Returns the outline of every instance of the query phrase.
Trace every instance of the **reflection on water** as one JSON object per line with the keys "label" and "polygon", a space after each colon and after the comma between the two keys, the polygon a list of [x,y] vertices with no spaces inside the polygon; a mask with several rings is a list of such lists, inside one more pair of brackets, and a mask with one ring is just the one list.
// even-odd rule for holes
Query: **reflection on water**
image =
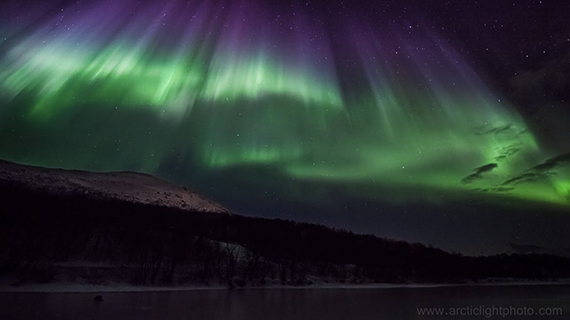
{"label": "reflection on water", "polygon": [[[60,293],[0,293],[0,319],[41,319],[45,320],[58,319],[196,319],[245,319],[249,320],[272,319],[278,320],[285,319],[417,319],[454,318],[447,316],[419,316],[416,308],[460,308],[497,307],[510,308],[562,308],[563,316],[525,316],[524,319],[570,319],[570,286],[562,285],[526,285],[524,286],[464,286],[412,288],[358,289],[270,289],[216,290],[169,292],[103,293],[104,302],[93,302],[96,294]],[[469,317],[476,319],[486,319],[483,315]],[[499,314],[490,318],[501,319]]]}

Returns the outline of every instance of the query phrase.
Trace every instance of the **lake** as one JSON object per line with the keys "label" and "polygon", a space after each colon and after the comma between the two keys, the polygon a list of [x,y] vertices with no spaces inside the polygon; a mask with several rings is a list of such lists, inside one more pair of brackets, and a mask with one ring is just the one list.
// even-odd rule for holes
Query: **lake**
{"label": "lake", "polygon": [[[334,288],[308,288],[217,290],[206,290],[157,292],[102,293],[104,302],[94,302],[95,293],[0,293],[0,320],[21,319],[76,319],[138,319],[245,319],[249,320],[272,319],[276,320],[287,319],[306,320],[325,319],[418,319],[456,318],[449,315],[467,316],[474,319],[502,319],[504,314],[509,319],[570,319],[570,285],[483,285],[475,286],[411,287],[387,288]],[[447,315],[424,315],[430,312],[440,312]]]}

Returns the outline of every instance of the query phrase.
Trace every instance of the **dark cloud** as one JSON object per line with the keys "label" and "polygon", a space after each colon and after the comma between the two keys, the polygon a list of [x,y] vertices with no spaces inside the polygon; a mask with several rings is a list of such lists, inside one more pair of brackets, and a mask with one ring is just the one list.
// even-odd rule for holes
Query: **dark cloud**
{"label": "dark cloud", "polygon": [[508,185],[517,184],[525,182],[534,182],[538,180],[539,179],[539,175],[538,174],[533,172],[528,172],[530,173],[525,173],[510,179],[504,182],[502,185]]}
{"label": "dark cloud", "polygon": [[478,191],[485,192],[502,193],[506,193],[511,191],[515,188],[513,187],[504,187],[498,186],[500,187],[487,188],[481,189],[477,189]]}
{"label": "dark cloud", "polygon": [[570,164],[570,153],[565,153],[552,158],[548,159],[544,162],[535,166],[524,173],[520,175],[507,180],[501,185],[514,185],[522,183],[534,182],[556,173],[552,172],[557,168]]}
{"label": "dark cloud", "polygon": [[532,114],[545,107],[545,99],[548,101],[570,101],[570,65],[568,62],[568,50],[570,50],[570,43],[567,39],[570,37],[570,33],[566,33],[559,36],[557,40],[553,45],[557,49],[547,51],[549,55],[533,66],[525,70],[520,70],[516,74],[510,81],[511,96],[510,98],[523,107],[528,113]]}
{"label": "dark cloud", "polygon": [[510,124],[495,125],[491,124],[472,128],[474,129],[474,134],[479,136],[486,135],[498,135],[507,134],[513,137],[517,137],[523,134],[528,133],[528,128],[520,129],[515,126],[509,123]]}
{"label": "dark cloud", "polygon": [[549,171],[556,168],[570,163],[570,153],[566,153],[547,160],[543,163],[536,166],[533,169],[538,172],[542,172]]}
{"label": "dark cloud", "polygon": [[471,183],[474,180],[480,179],[482,178],[482,174],[489,172],[498,167],[498,163],[490,163],[479,167],[474,170],[474,173],[471,174],[461,180],[462,183],[465,184]]}
{"label": "dark cloud", "polygon": [[501,153],[500,155],[495,157],[495,161],[501,161],[515,154],[519,151],[520,151],[520,143],[517,144],[513,144],[501,149],[501,150],[498,151]]}
{"label": "dark cloud", "polygon": [[508,124],[503,126],[492,128],[492,129],[488,131],[488,133],[497,134],[501,133],[510,129],[511,129],[512,125],[510,124]]}

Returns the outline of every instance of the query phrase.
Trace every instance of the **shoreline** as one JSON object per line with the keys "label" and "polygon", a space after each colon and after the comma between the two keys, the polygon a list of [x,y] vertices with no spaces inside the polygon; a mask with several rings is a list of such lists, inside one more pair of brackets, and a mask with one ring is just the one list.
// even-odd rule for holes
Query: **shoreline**
{"label": "shoreline", "polygon": [[355,284],[325,283],[300,286],[284,285],[248,286],[237,288],[230,288],[226,285],[211,285],[161,286],[139,286],[126,283],[114,283],[102,285],[73,283],[23,284],[19,286],[15,286],[4,283],[0,284],[0,293],[129,293],[152,292],[172,292],[195,291],[225,290],[230,291],[268,289],[288,289],[297,290],[320,289],[383,289],[408,288],[462,287],[483,286],[523,286],[546,285],[570,285],[570,279],[560,279],[548,281],[501,281],[503,282],[492,281],[465,283],[416,283],[396,284],[386,283],[364,284]]}

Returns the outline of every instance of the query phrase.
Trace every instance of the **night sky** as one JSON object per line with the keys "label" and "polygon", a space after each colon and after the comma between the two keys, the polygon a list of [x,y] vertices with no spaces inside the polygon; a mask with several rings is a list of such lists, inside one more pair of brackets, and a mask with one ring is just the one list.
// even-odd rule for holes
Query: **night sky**
{"label": "night sky", "polygon": [[570,22],[570,5],[563,1],[437,1],[433,0],[343,1],[198,0],[186,1],[7,1],[0,5],[0,158],[20,163],[72,169],[146,172],[197,190],[240,214],[312,222],[397,239],[415,241],[469,254],[499,253],[508,243],[529,244],[558,249],[570,248]]}

